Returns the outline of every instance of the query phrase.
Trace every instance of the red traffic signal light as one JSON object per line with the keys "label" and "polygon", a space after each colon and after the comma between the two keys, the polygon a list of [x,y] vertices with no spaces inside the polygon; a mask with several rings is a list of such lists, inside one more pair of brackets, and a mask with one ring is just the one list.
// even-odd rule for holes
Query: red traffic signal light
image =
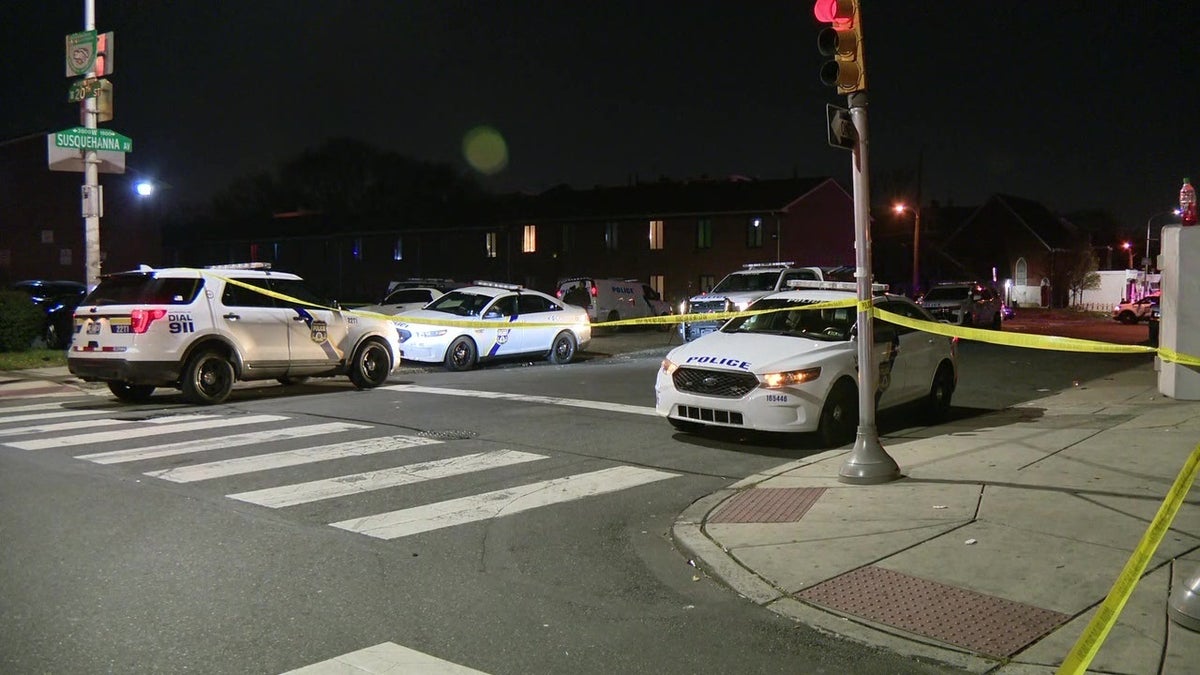
{"label": "red traffic signal light", "polygon": [[859,0],[815,0],[814,15],[821,23],[831,24],[818,33],[818,49],[821,54],[834,58],[821,66],[820,79],[824,84],[837,87],[839,94],[849,94],[865,90],[865,70],[861,21],[859,10]]}

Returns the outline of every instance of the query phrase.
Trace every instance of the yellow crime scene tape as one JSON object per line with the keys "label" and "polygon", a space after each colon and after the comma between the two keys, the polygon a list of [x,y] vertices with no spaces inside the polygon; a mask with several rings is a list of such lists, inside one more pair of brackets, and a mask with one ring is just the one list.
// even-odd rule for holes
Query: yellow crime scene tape
{"label": "yellow crime scene tape", "polygon": [[[1084,339],[1012,333],[921,320],[881,310],[869,300],[846,299],[785,308],[647,317],[606,322],[595,325],[606,327],[654,325],[701,321],[719,321],[782,311],[831,309],[850,306],[890,323],[942,336],[1018,347],[1061,351],[1118,354],[1156,353],[1162,360],[1200,367],[1200,358],[1165,348],[1136,345],[1123,345]],[[1200,469],[1200,445],[1196,446],[1178,475],[1155,516],[1103,602],[1057,671],[1057,675],[1080,675],[1085,672],[1111,630],[1170,526]],[[342,309],[349,313],[417,324],[478,328],[496,328],[498,321],[411,318],[406,316]],[[225,281],[289,303],[336,311],[340,308],[316,305],[231,278],[220,277]],[[508,323],[505,327],[540,327],[572,324],[537,322]]]}
{"label": "yellow crime scene tape", "polygon": [[1057,671],[1057,675],[1079,675],[1085,672],[1112,628],[1152,557],[1168,530],[1200,468],[1200,444],[1191,453],[1146,531],[1103,602]]}

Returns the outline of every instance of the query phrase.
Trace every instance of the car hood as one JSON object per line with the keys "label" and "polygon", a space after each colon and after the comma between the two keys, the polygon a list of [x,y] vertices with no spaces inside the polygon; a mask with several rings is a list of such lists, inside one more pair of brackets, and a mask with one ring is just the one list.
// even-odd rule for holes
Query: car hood
{"label": "car hood", "polygon": [[424,305],[418,304],[414,305],[400,304],[391,304],[389,305],[370,305],[359,307],[355,311],[374,313],[381,314],[391,317],[401,313],[410,314],[414,311],[419,309]]}
{"label": "car hood", "polygon": [[807,367],[841,354],[853,355],[856,343],[851,341],[828,342],[800,337],[766,334],[728,333],[717,331],[676,348],[667,354],[667,358],[679,366],[750,372],[756,374]]}
{"label": "car hood", "polygon": [[734,303],[748,303],[774,292],[772,289],[765,291],[742,291],[723,293],[709,293],[697,295],[689,299],[689,303],[702,302],[708,301],[709,302],[720,301],[727,299]]}

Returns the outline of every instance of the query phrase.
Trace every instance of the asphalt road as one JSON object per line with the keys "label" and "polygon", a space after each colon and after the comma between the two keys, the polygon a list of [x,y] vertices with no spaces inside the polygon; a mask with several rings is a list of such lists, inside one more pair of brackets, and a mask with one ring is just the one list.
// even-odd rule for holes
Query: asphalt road
{"label": "asphalt road", "polygon": [[[752,473],[822,450],[813,439],[764,434],[680,435],[650,412],[656,364],[678,338],[650,330],[597,337],[578,363],[563,367],[519,360],[464,373],[407,365],[382,389],[361,393],[336,380],[295,387],[245,386],[223,406],[194,408],[169,391],[140,406],[116,406],[108,395],[49,401],[73,416],[23,423],[10,401],[0,414],[0,672],[283,672],[387,641],[487,673],[625,672],[886,673],[952,672],[817,633],[752,604],[699,573],[670,543],[669,526],[689,503]],[[1067,354],[963,342],[954,416],[967,418],[1146,362],[1149,357]],[[382,438],[403,439],[397,449],[240,473],[191,475],[195,465],[343,442],[360,449]],[[293,499],[300,486],[320,479],[345,492],[338,497],[271,506],[270,498]],[[313,431],[227,446],[228,440],[266,427],[279,434],[327,424],[359,425],[317,437]],[[374,514],[397,511],[403,526],[384,539],[357,531]],[[220,442],[202,452],[134,458],[119,453],[158,445],[160,453],[211,438]],[[355,491],[367,472],[386,470],[405,465],[391,488]],[[484,517],[459,523],[428,508],[469,502]],[[880,415],[883,436],[909,426],[906,414]],[[80,427],[13,431],[35,424],[62,424],[82,420]],[[482,469],[461,463],[466,456],[496,462]],[[192,428],[159,436],[162,428],[183,423]],[[199,414],[213,418],[164,421],[169,416]],[[507,505],[499,517],[488,509],[494,502]],[[576,485],[600,471],[595,485]],[[556,493],[563,502],[540,504]],[[523,499],[513,493],[535,485]]]}

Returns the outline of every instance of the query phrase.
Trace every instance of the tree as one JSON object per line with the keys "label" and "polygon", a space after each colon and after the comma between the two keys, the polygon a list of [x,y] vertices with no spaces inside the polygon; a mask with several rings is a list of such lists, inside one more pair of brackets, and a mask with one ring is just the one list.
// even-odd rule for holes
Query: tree
{"label": "tree", "polygon": [[1062,258],[1063,266],[1062,270],[1063,282],[1070,291],[1070,304],[1074,305],[1080,301],[1084,290],[1094,289],[1100,287],[1100,276],[1098,272],[1098,261],[1093,250],[1087,242],[1083,241],[1065,252]]}

